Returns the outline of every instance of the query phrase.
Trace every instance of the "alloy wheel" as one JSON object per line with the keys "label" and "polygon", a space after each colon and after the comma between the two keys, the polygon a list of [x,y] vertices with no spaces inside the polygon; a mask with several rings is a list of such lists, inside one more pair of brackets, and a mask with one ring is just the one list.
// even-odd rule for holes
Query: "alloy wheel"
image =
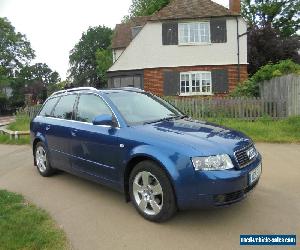
{"label": "alloy wheel", "polygon": [[157,178],[151,173],[146,171],[142,171],[137,174],[134,179],[132,188],[135,201],[141,211],[148,215],[157,215],[161,210],[163,206],[163,192],[162,187]]}
{"label": "alloy wheel", "polygon": [[40,172],[45,172],[47,168],[47,158],[45,150],[42,146],[38,146],[36,149],[36,163],[38,168]]}

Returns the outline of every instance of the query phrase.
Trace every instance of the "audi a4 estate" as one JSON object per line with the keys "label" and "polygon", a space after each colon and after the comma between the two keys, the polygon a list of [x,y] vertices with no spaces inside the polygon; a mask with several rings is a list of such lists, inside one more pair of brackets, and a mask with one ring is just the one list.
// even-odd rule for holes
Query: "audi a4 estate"
{"label": "audi a4 estate", "polygon": [[242,200],[258,183],[262,168],[262,158],[252,141],[242,133],[207,122],[194,120],[188,117],[169,103],[156,96],[136,88],[125,88],[105,90],[99,90],[92,88],[76,88],[57,92],[50,96],[45,102],[39,113],[32,121],[30,126],[34,160],[34,164],[41,175],[45,177],[53,175],[58,169],[106,185],[123,193],[126,201],[131,201],[138,212],[145,218],[152,221],[160,222],[169,219],[179,210],[195,208],[211,208],[225,206]]}

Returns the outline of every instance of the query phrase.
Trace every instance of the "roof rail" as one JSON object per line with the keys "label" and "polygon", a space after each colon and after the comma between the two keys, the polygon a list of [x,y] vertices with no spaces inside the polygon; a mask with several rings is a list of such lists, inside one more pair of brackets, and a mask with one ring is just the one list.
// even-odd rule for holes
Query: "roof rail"
{"label": "roof rail", "polygon": [[117,88],[111,88],[114,90],[121,90],[134,91],[139,92],[143,92],[145,91],[139,88],[133,87],[119,87]]}
{"label": "roof rail", "polygon": [[60,94],[65,93],[76,91],[85,90],[93,90],[93,91],[97,90],[96,88],[92,87],[76,87],[78,88],[74,88],[62,90],[55,92],[50,96],[52,96]]}

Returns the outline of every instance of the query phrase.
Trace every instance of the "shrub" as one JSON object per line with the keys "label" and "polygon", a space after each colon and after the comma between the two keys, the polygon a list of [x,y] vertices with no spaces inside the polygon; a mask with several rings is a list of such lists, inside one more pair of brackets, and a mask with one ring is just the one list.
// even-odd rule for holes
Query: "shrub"
{"label": "shrub", "polygon": [[270,63],[262,67],[251,77],[247,80],[242,83],[243,84],[238,85],[232,94],[234,96],[259,96],[259,83],[273,78],[276,77],[293,73],[298,74],[300,75],[300,64],[295,63],[291,60],[283,60],[278,63],[274,64]]}

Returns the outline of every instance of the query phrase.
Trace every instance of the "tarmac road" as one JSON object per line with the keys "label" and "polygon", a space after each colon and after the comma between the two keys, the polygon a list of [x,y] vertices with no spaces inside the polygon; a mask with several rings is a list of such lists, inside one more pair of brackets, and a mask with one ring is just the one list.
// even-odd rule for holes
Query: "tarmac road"
{"label": "tarmac road", "polygon": [[[12,146],[0,145],[0,188],[21,193],[30,201],[47,210],[65,231],[71,243],[73,249],[179,249],[250,249],[250,247],[240,247],[239,242],[239,234],[297,234],[298,240],[296,249],[300,248],[299,240],[300,234],[300,145],[290,144],[256,144],[263,157],[263,172],[260,182],[255,190],[243,201],[229,207],[210,210],[181,211],[172,220],[162,224],[151,223],[139,216],[130,203],[125,203],[122,195],[105,187],[65,173],[58,174],[50,178],[41,177],[33,165],[31,150],[30,146]],[[273,249],[269,247],[258,247],[258,249]],[[278,249],[287,249],[287,247],[279,247]]]}

